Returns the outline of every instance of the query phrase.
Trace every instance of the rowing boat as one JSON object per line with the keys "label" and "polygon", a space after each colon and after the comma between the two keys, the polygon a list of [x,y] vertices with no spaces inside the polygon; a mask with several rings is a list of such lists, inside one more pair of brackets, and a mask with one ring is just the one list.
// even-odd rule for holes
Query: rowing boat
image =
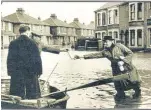
{"label": "rowing boat", "polygon": [[[36,99],[21,99],[21,97],[17,96],[9,95],[10,82],[10,78],[6,77],[8,78],[2,78],[1,81],[1,105],[2,109],[34,109],[38,108],[36,109],[45,108],[56,108],[65,109],[67,104],[67,99],[68,101],[69,97],[66,93],[67,92],[60,92],[62,93],[55,95],[53,95],[49,96],[51,95],[46,96]],[[44,94],[49,94],[54,92],[58,92],[59,90],[58,88],[51,86],[43,80],[39,80],[40,84],[41,93],[42,97]]]}

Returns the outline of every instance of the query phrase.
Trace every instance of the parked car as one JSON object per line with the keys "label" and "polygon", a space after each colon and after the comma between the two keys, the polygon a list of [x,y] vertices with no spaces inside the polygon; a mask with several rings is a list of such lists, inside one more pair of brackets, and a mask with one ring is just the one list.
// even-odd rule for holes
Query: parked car
{"label": "parked car", "polygon": [[77,39],[77,41],[75,45],[75,50],[96,50],[94,51],[99,50],[100,50],[101,47],[102,49],[102,44],[99,43],[101,43],[101,39],[97,38],[81,38]]}

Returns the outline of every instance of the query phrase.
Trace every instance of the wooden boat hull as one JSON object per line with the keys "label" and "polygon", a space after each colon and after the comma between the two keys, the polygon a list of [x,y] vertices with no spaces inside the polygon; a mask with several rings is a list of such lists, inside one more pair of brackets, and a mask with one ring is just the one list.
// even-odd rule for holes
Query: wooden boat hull
{"label": "wooden boat hull", "polygon": [[[66,93],[61,93],[53,96],[51,96],[53,95],[45,97],[44,97],[37,99],[32,99],[26,100],[28,99],[22,100],[21,100],[18,102],[14,101],[13,98],[6,98],[1,95],[2,99],[1,97],[1,108],[4,109],[29,109],[50,108],[56,108],[65,109],[67,104],[67,99],[68,101],[69,97]],[[8,95],[9,91],[9,83],[10,79],[1,79],[1,91],[2,89],[1,93],[4,94]],[[60,90],[55,87],[51,86],[47,84],[45,86],[46,88],[40,93],[43,94],[50,93],[50,92],[52,93]],[[40,87],[42,88],[44,83],[46,82],[44,80],[40,80]]]}

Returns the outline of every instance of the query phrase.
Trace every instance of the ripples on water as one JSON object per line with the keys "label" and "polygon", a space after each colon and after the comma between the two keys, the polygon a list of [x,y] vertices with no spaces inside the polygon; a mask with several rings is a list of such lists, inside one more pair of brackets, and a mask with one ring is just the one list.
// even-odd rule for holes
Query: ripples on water
{"label": "ripples on water", "polygon": [[[98,79],[109,77],[111,76],[111,70],[110,63],[106,58],[100,59],[96,59],[86,60],[82,59],[76,60],[72,60],[66,52],[63,52],[58,55],[45,52],[42,52],[41,54],[43,66],[43,74],[40,79],[43,79],[48,80],[49,75],[51,74],[50,78],[49,79],[50,84],[57,87],[61,90],[64,90],[66,87],[69,88],[75,87],[84,84],[94,81]],[[114,87],[114,86],[111,82],[110,84],[93,87],[85,89],[77,90],[68,93],[70,96],[70,98],[67,105],[67,108],[112,108],[116,107],[117,108],[121,108],[118,106],[114,106],[116,105],[114,101],[113,95],[116,93]],[[151,97],[151,91],[149,87],[150,87],[151,83],[151,67],[150,69],[151,61],[151,54],[149,53],[135,53],[133,57],[133,62],[134,64],[137,68],[142,77],[143,81],[142,86],[142,94],[145,96],[149,96],[147,97],[149,98],[144,98],[146,103],[147,102],[151,102],[151,100],[149,97]],[[2,50],[1,55],[1,76],[7,76],[6,60],[7,56],[7,50]],[[92,52],[87,52],[81,51],[83,52],[75,51],[69,51],[70,54],[73,59],[74,54],[82,55],[87,53],[91,53]],[[138,108],[151,108],[149,105],[141,105],[137,106],[127,106],[125,107]],[[57,63],[58,63],[57,67],[53,73],[51,73]]]}

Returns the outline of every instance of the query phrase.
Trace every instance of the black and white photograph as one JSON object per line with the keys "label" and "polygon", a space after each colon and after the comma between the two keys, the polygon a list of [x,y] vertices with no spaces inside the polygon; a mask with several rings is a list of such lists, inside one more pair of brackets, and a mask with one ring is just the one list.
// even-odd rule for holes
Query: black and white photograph
{"label": "black and white photograph", "polygon": [[114,109],[118,108],[123,109],[151,109],[151,28],[151,1],[105,1],[95,2],[91,1],[83,2],[50,2],[22,2],[17,1],[15,2],[1,2],[1,37],[0,41],[1,49],[1,109],[85,109]]}

